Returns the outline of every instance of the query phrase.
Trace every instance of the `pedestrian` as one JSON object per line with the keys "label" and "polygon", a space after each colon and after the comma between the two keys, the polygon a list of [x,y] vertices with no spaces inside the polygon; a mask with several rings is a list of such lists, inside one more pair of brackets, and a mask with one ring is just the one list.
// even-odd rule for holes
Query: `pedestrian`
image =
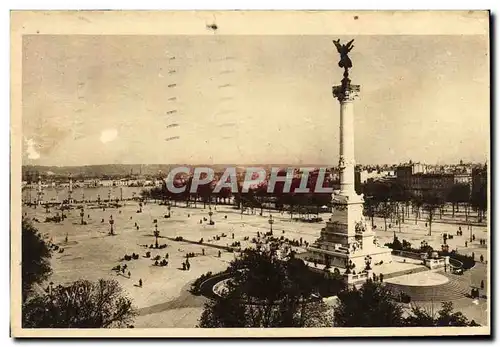
{"label": "pedestrian", "polygon": [[221,256],[221,252],[219,249],[218,254],[219,259]]}
{"label": "pedestrian", "polygon": [[480,262],[482,263],[484,260],[484,256],[482,255],[480,255]]}
{"label": "pedestrian", "polygon": [[131,272],[129,270],[128,272],[128,278],[132,277],[131,276]]}
{"label": "pedestrian", "polygon": [[465,241],[465,247],[468,247],[468,243],[469,242]]}
{"label": "pedestrian", "polygon": [[202,251],[202,255],[205,255],[205,249],[203,247]]}
{"label": "pedestrian", "polygon": [[139,279],[139,287],[142,287],[143,284],[142,279]]}

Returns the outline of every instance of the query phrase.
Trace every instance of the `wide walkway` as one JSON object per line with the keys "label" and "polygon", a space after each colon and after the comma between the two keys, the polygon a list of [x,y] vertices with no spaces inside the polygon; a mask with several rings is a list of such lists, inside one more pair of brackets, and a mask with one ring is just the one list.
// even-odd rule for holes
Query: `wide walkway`
{"label": "wide walkway", "polygon": [[[449,281],[443,284],[432,286],[419,286],[405,285],[405,281],[398,281],[398,278],[394,278],[386,282],[386,286],[397,292],[403,292],[411,296],[413,305],[424,307],[436,313],[440,308],[442,302],[449,301],[453,303],[455,311],[459,311],[465,314],[468,319],[474,320],[478,323],[484,325],[488,324],[488,304],[486,299],[482,299],[474,300],[468,297],[473,287],[480,287],[481,280],[483,280],[485,289],[480,291],[481,295],[487,295],[487,264],[476,263],[476,266],[460,275],[453,274],[440,270],[435,273],[447,277]],[[425,272],[416,275],[424,275]]]}

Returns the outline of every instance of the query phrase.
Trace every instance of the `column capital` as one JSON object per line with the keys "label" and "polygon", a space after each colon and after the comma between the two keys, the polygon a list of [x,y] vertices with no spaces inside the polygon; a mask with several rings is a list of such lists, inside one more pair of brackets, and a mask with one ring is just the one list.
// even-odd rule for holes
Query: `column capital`
{"label": "column capital", "polygon": [[333,86],[332,89],[333,96],[339,100],[339,102],[351,102],[353,101],[359,97],[360,89],[360,85],[354,85],[350,84],[346,85],[342,84],[342,85]]}

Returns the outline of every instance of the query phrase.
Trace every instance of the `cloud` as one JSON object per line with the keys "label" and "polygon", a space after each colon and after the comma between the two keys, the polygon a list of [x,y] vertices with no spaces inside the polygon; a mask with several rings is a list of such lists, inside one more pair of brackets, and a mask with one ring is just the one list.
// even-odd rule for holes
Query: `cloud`
{"label": "cloud", "polygon": [[113,141],[117,138],[118,133],[116,129],[106,129],[101,132],[100,141],[103,143],[107,143]]}
{"label": "cloud", "polygon": [[26,152],[28,156],[29,159],[34,160],[38,159],[40,158],[40,154],[36,151],[35,147],[35,143],[33,139],[29,139],[25,142],[27,142],[27,147]]}

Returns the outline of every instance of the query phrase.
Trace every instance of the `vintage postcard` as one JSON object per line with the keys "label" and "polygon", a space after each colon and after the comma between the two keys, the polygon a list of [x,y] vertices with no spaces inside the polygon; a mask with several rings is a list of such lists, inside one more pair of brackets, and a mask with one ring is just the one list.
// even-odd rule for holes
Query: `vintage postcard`
{"label": "vintage postcard", "polygon": [[285,337],[490,335],[490,88],[489,13],[485,11],[217,11],[15,11],[11,13],[12,122],[11,186],[11,334],[15,337]]}

